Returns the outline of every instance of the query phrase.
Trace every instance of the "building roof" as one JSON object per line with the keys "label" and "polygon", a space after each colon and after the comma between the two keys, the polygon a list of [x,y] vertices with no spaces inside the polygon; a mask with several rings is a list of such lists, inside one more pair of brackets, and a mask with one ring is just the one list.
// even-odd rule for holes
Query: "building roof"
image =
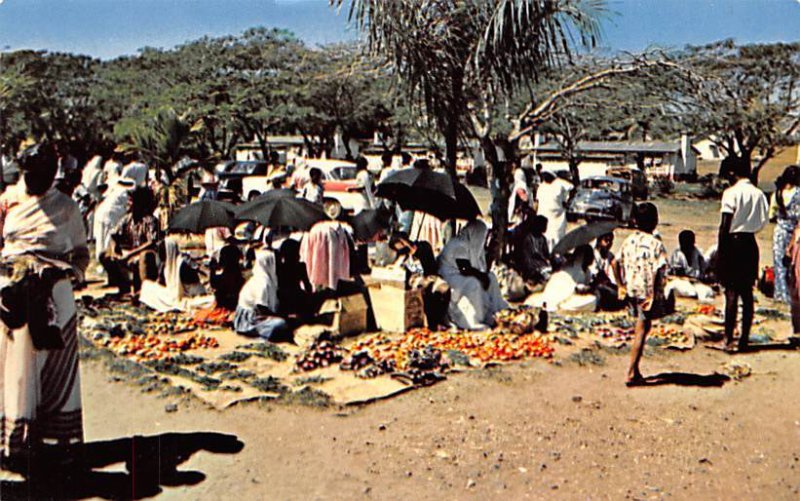
{"label": "building roof", "polygon": [[[641,142],[619,141],[580,141],[578,144],[578,151],[585,153],[649,153],[653,154],[674,153],[678,153],[682,150],[680,142]],[[550,142],[531,147],[532,151],[547,153],[557,153],[561,152],[561,148],[559,144],[554,142]]]}

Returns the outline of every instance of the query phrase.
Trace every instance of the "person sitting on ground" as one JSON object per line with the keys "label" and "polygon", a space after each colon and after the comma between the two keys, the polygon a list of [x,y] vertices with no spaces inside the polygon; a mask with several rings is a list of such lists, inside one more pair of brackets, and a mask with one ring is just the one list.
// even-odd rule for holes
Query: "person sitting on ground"
{"label": "person sitting on ground", "polygon": [[630,310],[636,321],[634,333],[635,337],[631,351],[631,358],[626,380],[628,386],[639,385],[645,382],[639,368],[647,335],[650,330],[655,314],[652,307],[658,297],[663,297],[664,283],[664,276],[668,266],[666,249],[663,243],[653,235],[659,220],[657,207],[651,203],[641,203],[634,208],[634,220],[637,230],[623,242],[615,269],[619,285],[619,296],[627,298],[630,305]]}
{"label": "person sitting on ground", "polygon": [[314,292],[308,276],[306,265],[300,260],[300,242],[288,237],[281,245],[277,257],[278,300],[279,312],[284,315],[298,315],[303,319],[309,319],[318,312],[320,302]]}
{"label": "person sitting on ground", "polygon": [[485,244],[488,232],[486,224],[479,220],[474,220],[462,229],[459,234],[447,243],[438,259],[439,274],[451,287],[451,298],[448,310],[449,321],[459,328],[469,330],[481,330],[495,325],[494,316],[498,311],[508,308],[508,304],[502,296],[496,276],[488,269],[486,257]]}
{"label": "person sitting on ground", "polygon": [[696,240],[694,232],[690,230],[682,230],[679,235],[679,247],[675,250],[670,258],[670,273],[680,277],[686,277],[702,281],[704,281],[707,267],[704,257],[695,244]]}
{"label": "person sitting on ground", "polygon": [[241,335],[251,337],[259,337],[263,339],[273,341],[283,339],[289,335],[290,331],[286,320],[276,315],[279,307],[278,294],[278,280],[276,270],[276,257],[272,250],[264,248],[257,252],[255,264],[251,278],[246,282],[240,293],[234,319],[234,330]]}
{"label": "person sitting on ground", "polygon": [[199,273],[189,256],[181,252],[176,237],[170,236],[165,239],[159,247],[161,266],[158,281],[149,279],[143,281],[139,297],[141,303],[159,312],[181,311],[210,306],[213,298],[205,295],[205,290],[200,281]]}
{"label": "person sitting on ground", "polygon": [[389,243],[390,248],[399,255],[396,264],[402,266],[407,270],[406,282],[411,288],[422,288],[424,308],[429,328],[434,331],[446,325],[447,312],[451,297],[449,285],[438,274],[438,267],[430,243],[423,241],[412,242],[406,233],[397,232],[392,237]]}
{"label": "person sitting on ground", "polygon": [[[219,252],[219,263],[212,261],[211,266],[210,286],[214,291],[216,306],[231,311],[235,311],[237,306],[240,292],[245,282],[242,272],[241,262],[243,257],[239,248],[230,242],[222,247]],[[216,272],[219,266],[220,271]]]}
{"label": "person sitting on ground", "polygon": [[544,309],[551,312],[560,311],[595,311],[597,303],[596,298],[590,294],[590,267],[594,260],[594,254],[590,245],[584,245],[575,249],[567,258],[566,265],[549,278],[542,293],[532,295],[526,302],[527,304]]}
{"label": "person sitting on ground", "polygon": [[597,299],[597,311],[617,311],[625,307],[625,302],[618,298],[618,284],[614,270],[616,260],[615,256],[611,250],[614,243],[614,233],[608,233],[599,237],[596,241],[594,249],[594,262],[590,268],[591,278],[591,287]]}
{"label": "person sitting on ground", "polygon": [[160,220],[153,214],[155,207],[155,199],[152,191],[148,188],[138,188],[131,194],[129,210],[111,233],[111,244],[100,256],[99,260],[108,277],[109,285],[118,287],[121,294],[129,293],[132,285],[134,292],[138,292],[144,279],[154,279],[155,269],[155,247],[162,237]]}
{"label": "person sitting on ground", "polygon": [[531,215],[518,225],[513,234],[512,267],[527,281],[536,284],[547,282],[552,272],[552,268],[547,238],[544,235],[547,229],[548,221],[546,217],[535,215]]}
{"label": "person sitting on ground", "polygon": [[324,188],[322,182],[322,171],[318,168],[312,168],[309,172],[309,179],[303,187],[300,193],[300,197],[322,207],[324,206]]}

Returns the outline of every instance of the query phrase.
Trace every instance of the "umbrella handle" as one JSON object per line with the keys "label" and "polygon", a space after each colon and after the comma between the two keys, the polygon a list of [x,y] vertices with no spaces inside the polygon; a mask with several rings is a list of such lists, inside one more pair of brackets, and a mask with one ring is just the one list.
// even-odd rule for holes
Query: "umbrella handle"
{"label": "umbrella handle", "polygon": [[414,241],[418,241],[422,230],[422,226],[424,222],[427,215],[427,213],[423,212],[423,215],[419,225],[418,226],[416,234],[414,238]]}

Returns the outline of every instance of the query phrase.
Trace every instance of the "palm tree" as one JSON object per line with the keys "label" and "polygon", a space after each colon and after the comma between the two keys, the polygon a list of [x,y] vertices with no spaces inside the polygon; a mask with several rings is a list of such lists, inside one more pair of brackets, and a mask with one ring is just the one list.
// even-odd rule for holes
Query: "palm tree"
{"label": "palm tree", "polygon": [[[370,52],[388,59],[399,78],[400,83],[445,140],[447,169],[455,180],[456,158],[459,140],[468,137],[479,137],[491,169],[494,228],[505,228],[508,190],[504,165],[498,162],[495,142],[491,138],[492,124],[497,118],[498,105],[529,85],[544,70],[567,61],[578,47],[594,47],[599,37],[601,16],[605,13],[605,0],[351,0],[348,16],[365,36]],[[329,0],[333,6],[342,6],[344,0]],[[501,244],[504,237],[499,231],[495,236]]]}

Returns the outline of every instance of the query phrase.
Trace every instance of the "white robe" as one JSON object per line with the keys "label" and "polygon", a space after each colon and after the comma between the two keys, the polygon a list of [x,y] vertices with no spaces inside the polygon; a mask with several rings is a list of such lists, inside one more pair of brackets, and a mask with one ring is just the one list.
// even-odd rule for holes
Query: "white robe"
{"label": "white robe", "polygon": [[187,259],[180,251],[177,242],[172,236],[164,241],[165,249],[164,272],[165,285],[149,280],[143,281],[140,293],[140,302],[159,312],[182,311],[211,306],[214,300],[212,295],[204,295],[205,291],[201,286],[189,287],[181,281],[180,272],[182,266]]}
{"label": "white robe", "polygon": [[530,204],[530,191],[527,183],[527,179],[523,170],[518,168],[514,172],[514,183],[512,187],[508,207],[508,218],[509,222],[518,223],[518,220],[514,221],[514,216],[517,209],[517,203],[518,193],[523,193],[527,199],[527,203]]}
{"label": "white robe", "polygon": [[129,195],[130,188],[118,183],[110,189],[95,210],[93,225],[93,235],[95,239],[95,257],[99,260],[100,256],[108,247],[111,241],[112,232],[119,222],[125,215],[128,209]]}
{"label": "white robe", "polygon": [[488,229],[483,221],[472,221],[461,232],[446,245],[439,258],[439,275],[451,286],[451,300],[448,311],[451,322],[461,329],[474,330],[482,330],[494,325],[494,315],[499,311],[509,306],[502,296],[498,282],[494,274],[489,273],[490,285],[488,289],[484,289],[480,281],[474,277],[465,276],[459,271],[457,260],[467,260],[472,267],[484,272],[488,271],[484,246]]}
{"label": "white robe", "polygon": [[536,198],[538,205],[538,214],[548,219],[547,231],[545,233],[551,251],[559,241],[563,238],[566,233],[567,225],[566,212],[566,204],[569,198],[569,194],[572,188],[572,184],[564,180],[558,178],[551,183],[545,183],[539,186],[536,194]]}

